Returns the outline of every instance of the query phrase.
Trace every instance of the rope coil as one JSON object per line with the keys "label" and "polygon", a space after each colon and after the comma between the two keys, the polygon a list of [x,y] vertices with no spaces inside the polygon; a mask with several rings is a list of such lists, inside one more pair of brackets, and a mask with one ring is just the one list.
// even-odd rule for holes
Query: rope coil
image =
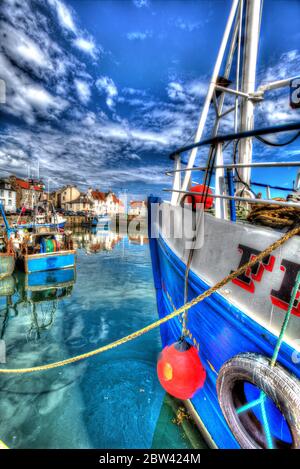
{"label": "rope coil", "polygon": [[101,347],[85,353],[59,361],[43,365],[25,368],[13,369],[0,369],[0,373],[7,374],[22,374],[43,371],[68,365],[99,354],[112,349],[137,338],[146,333],[156,328],[179,315],[188,310],[210,296],[229,282],[240,275],[253,266],[258,262],[262,260],[285,243],[294,236],[300,233],[300,227],[296,227],[286,233],[280,238],[269,246],[263,251],[248,262],[230,274],[198,296],[178,309],[158,320],[122,338]]}
{"label": "rope coil", "polygon": [[[300,219],[300,203],[299,208],[295,207],[280,207],[274,204],[259,204],[261,205],[252,206],[251,211],[246,219],[251,223],[258,224],[278,229],[288,227],[294,226],[295,222]],[[286,201],[285,199],[279,198],[275,198],[274,200]],[[249,203],[251,204],[251,200]]]}

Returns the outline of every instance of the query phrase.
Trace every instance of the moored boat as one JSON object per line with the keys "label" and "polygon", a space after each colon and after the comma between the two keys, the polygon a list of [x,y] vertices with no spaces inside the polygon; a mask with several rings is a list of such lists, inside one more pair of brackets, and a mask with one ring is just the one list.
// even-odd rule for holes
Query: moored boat
{"label": "moored boat", "polygon": [[64,229],[66,223],[66,219],[59,213],[55,209],[52,203],[48,201],[44,201],[38,203],[34,210],[34,214],[31,220],[24,220],[22,216],[24,207],[21,211],[16,223],[12,226],[18,230],[27,230],[31,231],[37,228],[48,228],[54,230],[60,230]]}
{"label": "moored boat", "polygon": [[18,253],[19,264],[23,267],[25,272],[27,273],[70,268],[76,266],[76,251],[73,247],[73,243],[70,232],[65,232],[61,233],[55,232],[38,232],[25,236],[22,241]]}
{"label": "moored boat", "polygon": [[[262,155],[259,162],[252,162],[252,138],[258,138],[262,145],[274,142],[269,135],[275,134],[286,143],[290,143],[300,136],[300,121],[274,127],[253,129],[254,104],[263,100],[265,92],[290,85],[291,79],[274,81],[255,89],[256,65],[262,2],[258,0],[243,2],[234,0],[231,9],[196,135],[195,143],[177,150],[171,156],[175,161],[174,176],[171,202],[164,201],[157,197],[149,197],[149,237],[159,316],[163,317],[204,292],[235,270],[251,260],[299,222],[299,209],[297,187],[292,187],[293,196],[279,199],[263,198],[255,194],[251,178],[251,168],[300,168],[300,161],[262,161]],[[184,336],[189,347],[195,347],[206,371],[206,379],[203,387],[191,395],[187,403],[211,446],[222,448],[300,448],[300,387],[299,354],[300,314],[299,291],[295,290],[300,274],[300,237],[296,236],[219,290],[181,315],[160,326],[163,346],[168,346]],[[216,115],[212,137],[201,141],[211,102],[215,105]],[[231,111],[235,114],[232,133],[218,135],[222,117],[228,117]],[[208,164],[201,166],[195,164],[198,148],[209,146]],[[235,106],[224,111],[224,100],[229,95],[236,97]],[[225,163],[222,152],[232,144],[232,161]],[[242,62],[241,76],[238,68],[235,84],[230,66]],[[266,180],[263,185],[268,195],[272,180]],[[172,380],[172,370],[168,367],[165,380]],[[280,137],[281,133],[295,131],[292,137]],[[183,155],[189,150],[190,154],[185,168]],[[202,183],[193,184],[194,177],[199,178],[203,174]],[[224,77],[220,78],[221,65],[225,60]],[[283,182],[280,191],[289,186],[288,181]],[[241,211],[248,215],[240,219]],[[240,45],[244,36],[244,50]]]}

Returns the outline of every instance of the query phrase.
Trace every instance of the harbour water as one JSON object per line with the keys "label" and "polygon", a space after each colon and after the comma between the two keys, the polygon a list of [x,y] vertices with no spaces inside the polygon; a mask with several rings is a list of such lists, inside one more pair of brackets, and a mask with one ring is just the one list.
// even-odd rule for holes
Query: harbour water
{"label": "harbour water", "polygon": [[[0,375],[0,438],[11,448],[149,448],[153,447],[170,448],[190,448],[193,444],[183,431],[182,426],[172,424],[172,412],[156,376],[156,359],[161,347],[159,330],[155,330],[137,339],[108,352],[66,367],[27,375]],[[44,279],[17,274],[2,285],[0,302],[1,306],[0,318],[1,350],[6,350],[6,366],[10,368],[26,367],[52,362],[83,353],[122,337],[157,319],[156,306],[148,244],[145,238],[129,239],[108,231],[98,234],[82,230],[73,234],[78,247],[76,277],[75,283],[69,277],[55,289],[51,275]],[[51,288],[43,288],[46,280]]]}

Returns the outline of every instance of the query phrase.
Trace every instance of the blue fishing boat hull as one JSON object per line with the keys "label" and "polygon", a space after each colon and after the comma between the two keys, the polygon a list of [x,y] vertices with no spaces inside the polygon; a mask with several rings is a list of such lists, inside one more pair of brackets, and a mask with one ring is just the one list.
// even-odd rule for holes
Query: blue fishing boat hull
{"label": "blue fishing boat hull", "polygon": [[51,224],[51,228],[56,229],[64,229],[66,222],[60,222],[62,223],[55,224]]}
{"label": "blue fishing boat hull", "polygon": [[27,255],[24,256],[24,269],[26,273],[47,271],[51,270],[62,269],[73,267],[76,265],[76,253],[75,249],[70,251],[62,251],[58,252],[37,254]]}
{"label": "blue fishing boat hull", "polygon": [[26,288],[33,290],[43,287],[47,287],[48,288],[61,286],[75,281],[76,275],[76,271],[74,267],[68,268],[55,270],[36,272],[32,272],[26,276]]}
{"label": "blue fishing boat hull", "polygon": [[[215,293],[189,310],[187,327],[193,337],[200,346],[199,355],[206,370],[207,376],[204,386],[192,398],[189,403],[192,407],[199,425],[204,428],[211,445],[221,448],[236,449],[239,445],[228,426],[219,405],[216,387],[216,382],[219,370],[225,362],[237,354],[251,352],[271,357],[277,340],[276,336],[245,314],[220,294]],[[149,238],[154,281],[156,290],[158,314],[161,318],[167,315],[184,304],[184,282],[186,265],[175,253],[161,237],[152,239],[149,232]],[[180,318],[176,317],[161,326],[162,347],[177,341],[181,335],[182,325]],[[300,367],[290,359],[295,349],[283,342],[278,360],[288,371],[300,378]],[[190,270],[189,281],[188,301],[201,294],[211,286]],[[149,231],[151,224],[149,220]]]}

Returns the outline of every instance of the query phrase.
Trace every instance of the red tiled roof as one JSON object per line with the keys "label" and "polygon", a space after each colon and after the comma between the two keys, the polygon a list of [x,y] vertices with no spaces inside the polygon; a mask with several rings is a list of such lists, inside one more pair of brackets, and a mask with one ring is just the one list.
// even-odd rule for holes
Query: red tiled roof
{"label": "red tiled roof", "polygon": [[130,204],[131,207],[140,207],[144,206],[144,201],[131,201]]}
{"label": "red tiled roof", "polygon": [[93,199],[104,201],[105,201],[109,194],[110,196],[111,194],[114,203],[117,204],[124,206],[123,205],[123,204],[118,198],[115,194],[110,192],[106,193],[99,191],[91,191],[91,196],[92,194]]}
{"label": "red tiled roof", "polygon": [[114,193],[112,193],[112,197],[115,204],[123,205],[122,203]]}
{"label": "red tiled roof", "polygon": [[93,198],[97,200],[101,200],[104,201],[106,196],[104,192],[98,191],[92,191],[91,193]]}
{"label": "red tiled roof", "polygon": [[17,178],[16,179],[16,184],[23,189],[28,189],[26,190],[33,189],[36,191],[42,191],[42,188],[38,186],[33,186],[27,181]]}

